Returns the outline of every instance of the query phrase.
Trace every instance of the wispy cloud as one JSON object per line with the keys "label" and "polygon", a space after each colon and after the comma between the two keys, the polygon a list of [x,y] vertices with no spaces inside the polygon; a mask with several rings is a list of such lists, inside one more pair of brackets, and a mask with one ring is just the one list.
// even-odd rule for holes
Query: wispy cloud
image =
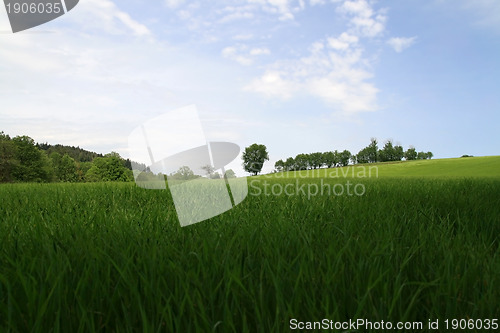
{"label": "wispy cloud", "polygon": [[361,39],[371,39],[382,35],[385,29],[386,16],[373,9],[372,5],[364,0],[357,1],[345,1],[337,8],[337,12],[347,16],[348,24],[345,31],[335,36],[328,36],[311,44],[308,55],[297,59],[289,59],[285,61],[278,61],[270,65],[260,77],[256,78],[246,86],[245,90],[257,92],[266,96],[287,99],[297,94],[306,94],[318,97],[337,111],[351,113],[376,110],[378,108],[376,98],[378,91],[374,84],[369,81],[373,76],[369,59],[363,56],[364,50]]}
{"label": "wispy cloud", "polygon": [[387,42],[395,51],[399,53],[408,48],[414,44],[417,38],[416,36],[412,37],[396,37],[390,38]]}
{"label": "wispy cloud", "polygon": [[257,4],[263,11],[274,14],[277,14],[279,19],[283,21],[292,20],[295,18],[294,14],[304,9],[305,8],[305,4],[303,0],[296,1],[294,0],[246,0],[252,4]]}
{"label": "wispy cloud", "polygon": [[359,39],[356,35],[352,35],[348,34],[350,33],[344,32],[337,38],[332,37],[327,39],[328,43],[329,46],[333,49],[341,51],[345,51],[349,49],[352,45],[357,43]]}
{"label": "wispy cloud", "polygon": [[148,27],[132,18],[129,14],[123,11],[113,2],[109,0],[87,0],[80,3],[76,12],[71,12],[72,20],[77,22],[80,28],[89,31],[99,31],[100,34],[104,31],[110,34],[126,34],[131,33],[137,36],[143,36],[150,35],[151,33]]}
{"label": "wispy cloud", "polygon": [[[375,2],[363,0],[241,0],[233,2],[218,0],[212,2],[165,0],[160,4],[151,4],[143,11],[124,10],[116,0],[85,0],[69,15],[52,23],[51,29],[57,29],[55,34],[1,35],[0,61],[4,66],[0,77],[1,123],[16,129],[12,134],[27,134],[44,138],[64,138],[64,144],[83,144],[89,147],[121,147],[129,129],[145,118],[188,103],[204,104],[200,109],[212,111],[222,109],[228,114],[245,119],[235,132],[242,137],[251,136],[254,141],[256,125],[248,125],[253,110],[262,110],[262,104],[282,106],[280,100],[293,100],[293,108],[298,112],[300,103],[321,101],[327,107],[319,107],[314,116],[333,111],[347,117],[355,113],[377,110],[378,87],[374,84],[373,49],[378,52],[381,41],[389,38],[385,29],[386,13],[376,7]],[[318,11],[318,5],[325,14],[323,31],[309,26],[307,15]],[[216,129],[217,138],[229,135],[222,126]],[[208,36],[213,38],[210,44],[199,42]],[[162,16],[148,17],[153,12],[162,10]],[[31,125],[29,130],[22,130],[26,123]],[[262,130],[262,136],[268,135],[267,130]],[[261,115],[254,111],[255,118]]]}
{"label": "wispy cloud", "polygon": [[271,70],[267,70],[262,76],[254,80],[249,84],[245,88],[245,90],[260,93],[268,97],[279,97],[285,99],[289,99],[299,90],[301,86],[300,82],[290,79],[290,75],[287,71]]}
{"label": "wispy cloud", "polygon": [[183,4],[186,1],[184,0],[165,0],[166,5],[170,8],[176,8]]}
{"label": "wispy cloud", "polygon": [[250,55],[255,56],[263,55],[267,55],[271,54],[270,50],[267,48],[252,48],[249,53]]}
{"label": "wispy cloud", "polygon": [[220,23],[225,23],[237,21],[254,18],[254,7],[249,5],[243,6],[226,6],[220,10],[216,10],[216,13],[222,17],[217,21]]}
{"label": "wispy cloud", "polygon": [[242,44],[237,44],[239,45],[225,47],[221,52],[222,56],[226,58],[237,62],[242,65],[248,66],[253,64],[256,58],[256,57],[271,54],[271,52],[268,48],[262,47],[250,48],[246,45]]}
{"label": "wispy cloud", "polygon": [[250,40],[254,38],[254,35],[250,33],[246,33],[248,34],[239,34],[233,37],[234,40],[242,41],[246,40]]}
{"label": "wispy cloud", "polygon": [[383,10],[376,12],[368,1],[364,0],[347,0],[349,1],[344,1],[342,5],[337,8],[338,12],[348,15],[350,18],[350,22],[351,32],[360,36],[367,37],[373,37],[380,36],[384,30],[387,17],[385,15]]}
{"label": "wispy cloud", "polygon": [[325,0],[311,0],[309,1],[312,6],[325,4]]}

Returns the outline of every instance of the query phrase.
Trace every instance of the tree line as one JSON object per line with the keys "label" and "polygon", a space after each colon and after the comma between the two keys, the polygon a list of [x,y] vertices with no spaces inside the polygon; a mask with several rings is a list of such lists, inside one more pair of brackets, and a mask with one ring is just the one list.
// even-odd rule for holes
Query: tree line
{"label": "tree line", "polygon": [[[104,155],[88,151],[81,148],[60,145],[38,144],[31,138],[27,136],[17,136],[12,138],[0,130],[0,183],[4,182],[87,182],[110,181],[133,181],[132,163],[139,170],[145,170],[144,176],[156,177],[144,164],[138,164],[127,159],[123,159],[118,153],[114,152]],[[401,145],[394,145],[392,140],[387,140],[383,147],[379,149],[377,140],[372,138],[370,144],[354,155],[349,150],[308,153],[290,157],[285,160],[280,160],[275,163],[275,171],[295,171],[313,169],[339,167],[355,164],[424,159],[430,159],[434,156],[432,152],[417,152],[415,148],[411,146],[405,151]],[[256,175],[261,172],[264,162],[270,159],[266,146],[262,144],[252,144],[243,151],[243,166],[246,171]],[[187,167],[182,167],[177,172],[170,174],[171,179],[186,180],[202,177],[195,174]],[[225,176],[229,178],[236,176],[232,170],[227,170],[226,174],[221,176],[208,165],[205,170],[208,178],[217,179]]]}
{"label": "tree line", "polygon": [[[197,179],[204,177],[196,174],[187,166],[182,166],[175,172],[170,173],[168,176],[169,179],[183,181]],[[222,175],[218,172],[210,165],[206,165],[200,168],[205,172],[204,176],[208,179],[214,179],[231,178],[235,178],[236,176],[235,172],[231,169],[226,170]]]}
{"label": "tree line", "polygon": [[399,161],[404,160],[430,159],[434,156],[432,152],[417,152],[415,148],[411,145],[405,152],[401,145],[394,145],[392,140],[387,140],[382,148],[379,149],[377,140],[372,138],[370,144],[366,147],[360,150],[357,154],[353,154],[348,150],[338,151],[318,152],[306,154],[298,154],[295,158],[290,157],[285,160],[278,160],[274,165],[276,172],[285,171],[295,171],[321,168],[325,167],[329,168],[346,166],[350,164],[358,164],[382,162]]}
{"label": "tree line", "polygon": [[17,136],[13,138],[3,132],[0,132],[0,182],[86,182],[109,181],[133,181],[132,161],[123,159],[118,153],[114,152],[104,155],[90,152],[80,148],[60,145],[38,144],[28,136]]}
{"label": "tree line", "polygon": [[411,146],[405,151],[401,145],[394,145],[392,140],[387,140],[382,149],[378,149],[378,141],[374,138],[372,138],[370,144],[364,148],[356,155],[351,158],[352,164],[361,163],[368,163],[385,162],[407,160],[417,160],[430,159],[434,156],[432,152],[416,151],[415,147]]}

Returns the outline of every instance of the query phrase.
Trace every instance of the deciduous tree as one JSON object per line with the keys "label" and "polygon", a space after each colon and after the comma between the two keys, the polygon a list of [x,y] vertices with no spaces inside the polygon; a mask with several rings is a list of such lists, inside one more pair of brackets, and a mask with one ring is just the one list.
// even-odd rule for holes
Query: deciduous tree
{"label": "deciduous tree", "polygon": [[343,150],[339,155],[339,159],[341,167],[342,166],[348,166],[352,155],[350,151],[346,150]]}
{"label": "deciduous tree", "polygon": [[413,160],[417,159],[417,155],[418,155],[415,148],[412,146],[411,145],[405,153],[405,159],[408,160]]}
{"label": "deciduous tree", "polygon": [[269,160],[269,157],[266,146],[262,144],[258,144],[254,143],[248,147],[246,147],[242,157],[244,170],[255,175],[261,172],[263,166],[265,161]]}
{"label": "deciduous tree", "polygon": [[10,182],[14,181],[14,177],[13,173],[15,169],[19,164],[19,162],[16,158],[16,145],[13,143],[11,138],[3,132],[0,132],[0,182]]}
{"label": "deciduous tree", "polygon": [[281,160],[276,161],[275,164],[275,168],[277,172],[281,172],[284,171],[285,167],[285,163],[284,161],[280,159]]}
{"label": "deciduous tree", "polygon": [[44,153],[37,148],[33,139],[27,136],[18,136],[12,139],[12,140],[16,147],[16,154],[15,158],[19,161],[19,165],[14,169],[14,176],[16,180],[28,182],[45,182],[51,180],[50,167],[48,158],[44,158]]}

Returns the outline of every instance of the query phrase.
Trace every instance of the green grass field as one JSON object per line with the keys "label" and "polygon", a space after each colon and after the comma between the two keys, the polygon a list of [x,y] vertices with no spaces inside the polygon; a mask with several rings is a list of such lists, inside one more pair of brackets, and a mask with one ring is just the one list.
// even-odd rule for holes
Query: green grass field
{"label": "green grass field", "polygon": [[[277,174],[249,178],[249,196],[236,208],[209,220],[183,228],[179,226],[169,191],[143,190],[132,184],[0,184],[0,332],[133,332],[289,332],[291,319],[306,321],[364,319],[372,321],[398,322],[421,321],[425,327],[429,319],[440,320],[440,332],[445,332],[444,319],[500,319],[500,157],[475,157],[378,165],[378,177],[345,177],[326,178],[310,170],[308,175]],[[307,195],[294,190],[299,184],[313,190],[325,185],[344,187],[347,181],[365,188],[364,195]],[[290,183],[291,194],[272,195]],[[357,332],[369,332],[374,330],[360,328]]]}

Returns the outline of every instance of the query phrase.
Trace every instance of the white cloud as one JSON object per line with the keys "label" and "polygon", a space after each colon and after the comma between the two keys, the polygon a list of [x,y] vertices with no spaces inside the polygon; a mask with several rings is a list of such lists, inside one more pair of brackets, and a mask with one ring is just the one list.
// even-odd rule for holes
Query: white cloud
{"label": "white cloud", "polygon": [[[72,29],[58,29],[56,34],[3,36],[0,51],[0,61],[4,66],[0,80],[0,123],[5,124],[10,134],[28,134],[40,138],[51,138],[53,143],[79,144],[87,148],[102,147],[99,151],[104,152],[126,145],[121,141],[136,124],[151,116],[188,103],[204,104],[200,110],[225,108],[230,115],[239,113],[244,120],[236,132],[232,124],[233,139],[255,140],[255,127],[267,135],[260,125],[249,125],[248,117],[259,117],[261,102],[255,95],[243,93],[238,90],[242,85],[246,91],[273,98],[291,99],[297,96],[305,96],[322,101],[332,110],[350,114],[377,109],[377,87],[371,82],[373,71],[363,46],[370,38],[383,36],[385,29],[385,16],[365,1],[346,1],[332,6],[333,1],[265,0],[242,0],[231,6],[224,6],[228,1],[209,3],[165,0],[168,19],[147,21],[159,34],[152,34],[147,25],[136,18],[133,11],[126,13],[109,0],[87,0],[63,20],[54,21],[54,27],[68,26]],[[290,20],[311,5],[322,6],[333,15],[347,17],[347,25],[343,30],[306,41],[307,34],[298,42],[301,24],[280,23],[277,19]],[[220,44],[209,45],[197,43],[197,50],[191,46],[208,35],[215,36]],[[218,140],[230,135],[227,128],[222,126],[211,131]],[[222,57],[246,66],[260,64],[253,67],[237,68]],[[157,41],[158,36],[166,36],[169,44]],[[345,9],[334,10],[345,5]]]}
{"label": "white cloud", "polygon": [[263,11],[273,14],[279,15],[278,19],[281,21],[286,21],[295,19],[294,13],[301,11],[305,9],[305,4],[303,0],[246,0],[251,4],[255,4],[259,6]]}
{"label": "white cloud", "polygon": [[351,16],[350,22],[352,33],[366,37],[376,37],[382,34],[385,29],[386,16],[383,13],[383,11],[375,12],[367,0],[348,0],[338,7],[339,12]]}
{"label": "white cloud", "polygon": [[134,34],[140,36],[149,35],[150,33],[149,29],[145,26],[132,19],[129,14],[123,12],[119,12],[115,14],[118,19],[126,26],[132,30]]}
{"label": "white cloud", "polygon": [[259,78],[253,80],[250,84],[245,87],[245,90],[257,92],[265,95],[271,97],[277,96],[284,99],[288,99],[299,89],[300,85],[299,83],[293,81],[282,77],[287,74],[281,72],[270,70],[265,73]]}
{"label": "white cloud", "polygon": [[316,41],[310,44],[308,55],[302,58],[275,62],[259,77],[246,86],[246,90],[257,92],[266,96],[287,99],[297,94],[305,94],[318,97],[335,110],[350,114],[358,112],[374,111],[378,108],[377,97],[378,89],[369,80],[373,78],[369,60],[363,56],[362,38],[373,38],[381,35],[385,28],[385,17],[383,18],[375,11],[367,1],[363,0],[347,1],[343,2],[337,9],[349,18],[349,26],[347,30],[337,35]]}
{"label": "white cloud", "polygon": [[376,96],[379,90],[369,81],[373,76],[365,64],[366,60],[362,58],[362,49],[356,46],[349,46],[340,51],[327,43],[327,47],[322,42],[316,42],[311,45],[309,56],[296,60],[292,60],[285,64],[274,64],[278,69],[268,70],[259,78],[253,80],[245,89],[256,92],[269,97],[276,97],[288,99],[298,93],[306,93],[310,95],[319,97],[336,110],[349,113],[377,110]]}
{"label": "white cloud", "polygon": [[121,10],[110,0],[89,0],[80,2],[77,10],[71,12],[71,20],[77,22],[80,28],[82,28],[87,31],[99,31],[100,34],[104,31],[110,34],[126,34],[131,32],[133,35],[140,36],[145,36],[151,34],[150,30],[144,25],[136,21],[127,13]]}
{"label": "white cloud", "polygon": [[253,60],[249,57],[245,55],[240,54],[240,48],[232,46],[224,48],[221,52],[222,56],[231,60],[238,62],[239,64],[247,66],[252,64]]}
{"label": "white cloud", "polygon": [[249,50],[249,46],[242,44],[237,44],[239,45],[226,47],[221,51],[223,57],[237,62],[242,65],[247,66],[254,64],[254,59],[258,56],[268,55],[271,53],[269,49],[265,48],[253,48]]}
{"label": "white cloud", "polygon": [[390,38],[387,42],[395,51],[399,53],[408,48],[415,43],[417,37],[415,36],[413,37],[396,37]]}
{"label": "white cloud", "polygon": [[265,48],[254,48],[250,50],[250,55],[254,56],[265,55],[269,55],[271,53],[269,49]]}
{"label": "white cloud", "polygon": [[246,19],[250,19],[254,18],[254,16],[253,12],[247,11],[238,11],[233,13],[232,13],[225,16],[221,19],[219,21],[220,23],[224,23]]}
{"label": "white cloud", "polygon": [[[190,103],[219,98],[232,88],[225,86],[232,78],[218,62],[194,54],[189,49],[178,46],[174,48],[156,39],[145,26],[107,0],[86,0],[68,15],[52,22],[50,28],[54,33],[35,33],[1,34],[0,62],[4,65],[0,79],[0,122],[3,130],[12,135],[28,134],[38,141],[76,145],[103,152],[125,148],[128,132],[143,120],[169,109]],[[0,25],[4,26],[8,20],[4,11],[0,11]]]}
{"label": "white cloud", "polygon": [[331,48],[338,50],[342,50],[344,51],[350,48],[352,44],[356,44],[357,43],[359,39],[357,36],[351,35],[345,32],[341,34],[339,38],[328,38],[328,43]]}
{"label": "white cloud", "polygon": [[182,20],[187,20],[191,18],[192,17],[190,12],[187,10],[180,10],[178,11],[177,12],[177,16]]}
{"label": "white cloud", "polygon": [[217,21],[220,23],[226,23],[230,22],[250,19],[254,18],[254,7],[250,5],[246,5],[236,6],[232,5],[230,6],[226,6],[221,9],[215,10],[215,13],[220,16],[223,16]]}
{"label": "white cloud", "polygon": [[[311,93],[323,99],[333,106],[347,113],[353,113],[367,111],[374,111],[376,108],[376,96],[379,90],[372,84],[361,81],[348,77],[343,74],[338,76],[333,73],[329,76],[320,78],[314,78],[307,82],[307,87]],[[359,72],[361,77],[366,76],[366,72]]]}
{"label": "white cloud", "polygon": [[254,38],[254,35],[252,34],[239,34],[235,36],[232,38],[235,40],[243,41],[244,40],[250,40]]}
{"label": "white cloud", "polygon": [[176,8],[183,4],[186,1],[184,0],[165,0],[166,5],[170,8]]}

